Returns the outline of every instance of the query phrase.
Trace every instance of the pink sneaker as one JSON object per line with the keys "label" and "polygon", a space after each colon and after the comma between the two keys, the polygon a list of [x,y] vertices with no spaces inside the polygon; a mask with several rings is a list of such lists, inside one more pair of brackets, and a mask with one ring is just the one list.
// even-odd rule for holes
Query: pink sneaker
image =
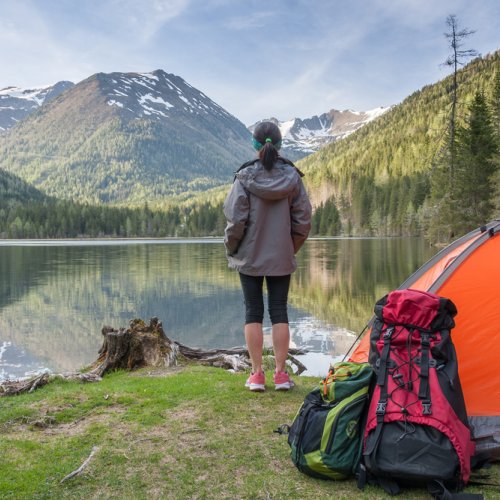
{"label": "pink sneaker", "polygon": [[290,378],[287,372],[275,372],[273,379],[274,379],[275,386],[275,390],[288,390],[292,388],[295,384],[294,383]]}
{"label": "pink sneaker", "polygon": [[245,386],[249,388],[251,392],[252,391],[261,392],[265,391],[265,376],[264,372],[260,372],[256,373],[252,373],[246,382]]}

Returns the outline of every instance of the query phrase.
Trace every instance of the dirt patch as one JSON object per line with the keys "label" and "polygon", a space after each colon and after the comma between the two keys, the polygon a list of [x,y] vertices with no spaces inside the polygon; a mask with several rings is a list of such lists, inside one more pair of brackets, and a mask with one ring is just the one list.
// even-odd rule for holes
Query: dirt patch
{"label": "dirt patch", "polygon": [[147,369],[142,369],[133,371],[129,373],[129,376],[134,377],[165,377],[180,373],[181,372],[186,370],[186,366],[174,366],[172,367],[151,367]]}
{"label": "dirt patch", "polygon": [[94,409],[85,415],[72,422],[50,425],[44,429],[44,433],[50,435],[64,434],[66,436],[74,436],[84,433],[91,424],[112,424],[114,433],[121,425],[109,417],[112,415],[122,414],[126,412],[126,408],[120,405],[112,405],[105,408]]}

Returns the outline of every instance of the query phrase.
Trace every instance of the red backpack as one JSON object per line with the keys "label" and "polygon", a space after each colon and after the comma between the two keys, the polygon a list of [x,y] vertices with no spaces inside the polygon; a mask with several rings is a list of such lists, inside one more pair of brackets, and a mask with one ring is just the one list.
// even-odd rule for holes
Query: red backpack
{"label": "red backpack", "polygon": [[435,497],[444,498],[450,489],[459,490],[467,483],[470,475],[470,465],[475,446],[471,439],[464,399],[459,379],[456,352],[451,340],[450,330],[454,327],[454,317],[457,311],[452,301],[427,292],[409,289],[393,291],[377,302],[371,331],[369,360],[376,374],[376,382],[372,393],[365,432],[363,463],[360,473],[360,487],[367,481],[380,484],[388,493],[397,494],[401,485],[426,486]]}

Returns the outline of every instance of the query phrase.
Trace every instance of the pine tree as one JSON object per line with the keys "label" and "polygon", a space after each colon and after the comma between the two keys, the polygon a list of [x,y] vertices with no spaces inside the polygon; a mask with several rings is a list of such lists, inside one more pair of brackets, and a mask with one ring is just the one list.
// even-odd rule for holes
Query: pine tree
{"label": "pine tree", "polygon": [[491,114],[483,94],[477,92],[469,108],[469,113],[465,125],[457,130],[457,147],[456,184],[457,201],[453,229],[457,232],[464,232],[464,230],[470,230],[487,222],[493,214],[493,198],[494,192],[493,175],[497,169],[497,165],[493,161],[494,156],[498,154]]}
{"label": "pine tree", "polygon": [[319,230],[321,218],[323,210],[323,203],[321,203],[316,209],[313,214],[311,222],[311,235],[317,235],[319,234]]}

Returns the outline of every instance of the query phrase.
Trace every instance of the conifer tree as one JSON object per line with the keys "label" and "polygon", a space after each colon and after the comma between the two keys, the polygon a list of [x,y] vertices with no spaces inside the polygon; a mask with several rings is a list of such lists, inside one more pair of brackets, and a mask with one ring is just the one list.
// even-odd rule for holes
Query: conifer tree
{"label": "conifer tree", "polygon": [[454,229],[459,230],[470,230],[487,222],[493,214],[493,196],[495,191],[493,181],[493,175],[497,169],[497,165],[492,161],[498,152],[490,110],[488,108],[485,97],[481,92],[477,92],[469,108],[469,112],[465,125],[457,129],[457,155],[456,190],[457,194],[456,215],[454,219],[459,226]]}

